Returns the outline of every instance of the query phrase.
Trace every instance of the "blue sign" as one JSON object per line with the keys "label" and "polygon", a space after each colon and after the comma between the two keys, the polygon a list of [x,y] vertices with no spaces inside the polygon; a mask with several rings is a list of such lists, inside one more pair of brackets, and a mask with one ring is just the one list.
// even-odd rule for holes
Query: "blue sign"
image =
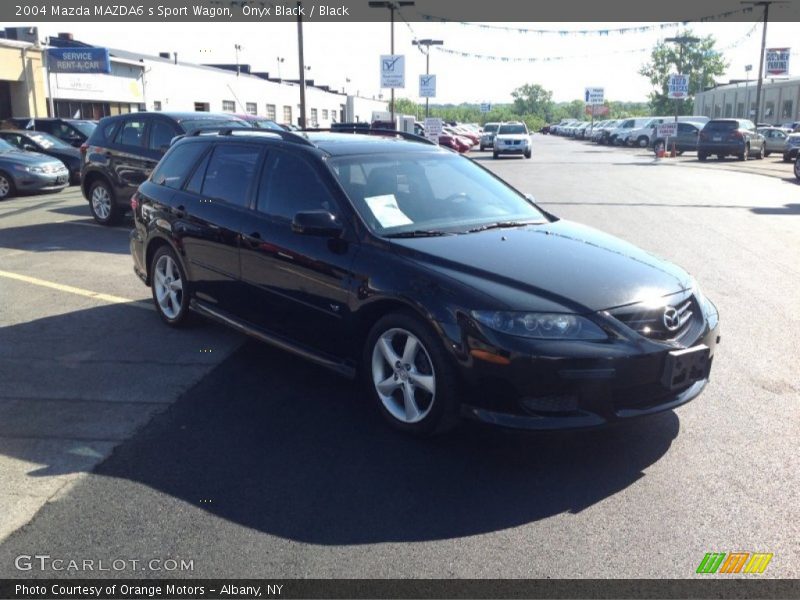
{"label": "blue sign", "polygon": [[111,66],[108,48],[89,47],[87,48],[51,48],[47,50],[48,68],[49,72],[56,73],[111,73]]}

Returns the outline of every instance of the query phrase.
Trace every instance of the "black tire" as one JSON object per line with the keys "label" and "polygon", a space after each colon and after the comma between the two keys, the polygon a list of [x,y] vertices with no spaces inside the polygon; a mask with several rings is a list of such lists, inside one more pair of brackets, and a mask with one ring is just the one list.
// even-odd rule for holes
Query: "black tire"
{"label": "black tire", "polygon": [[791,157],[788,153],[784,153],[782,158],[783,160],[783,162],[791,162]]}
{"label": "black tire", "polygon": [[[171,247],[165,245],[158,249],[152,259],[149,272],[151,284],[150,286],[155,307],[161,319],[167,324],[174,327],[183,327],[189,322],[190,314],[189,306],[190,296],[188,280],[181,262]],[[163,286],[159,271],[160,261],[169,259],[174,266],[173,275],[176,271],[181,281],[181,291],[174,294],[178,297],[176,303],[171,297],[168,303],[176,309],[175,314],[168,314],[162,306],[159,297],[161,290],[159,286]],[[167,281],[166,286],[170,285],[171,281]]]}
{"label": "black tire", "polygon": [[13,178],[3,171],[0,171],[0,201],[7,199],[15,195],[16,190]]}
{"label": "black tire", "polygon": [[765,147],[766,146],[762,145],[760,150],[756,157],[759,161],[760,160],[764,159],[766,155]]}
{"label": "black tire", "polygon": [[[378,320],[369,332],[363,351],[362,376],[369,396],[382,415],[393,428],[412,435],[427,436],[443,433],[458,424],[459,388],[455,367],[441,342],[422,319],[411,313],[398,312],[387,315]],[[394,329],[395,333],[392,341],[403,342],[403,332],[410,333],[416,338],[424,352],[418,351],[415,362],[410,371],[418,374],[433,375],[434,393],[431,397],[424,389],[420,395],[414,390],[415,408],[425,416],[415,422],[408,422],[397,417],[391,412],[378,392],[376,379],[381,380],[388,373],[386,380],[404,381],[403,376],[392,375],[385,367],[389,363],[380,360],[386,356],[376,346],[385,334],[390,334]],[[400,405],[406,406],[405,397],[401,389],[405,384],[399,383],[397,388],[387,395],[389,405],[402,412]],[[405,347],[391,346],[399,358]]]}
{"label": "black tire", "polygon": [[723,161],[726,155],[722,154],[717,154],[717,160],[719,161]]}
{"label": "black tire", "polygon": [[750,148],[749,144],[746,144],[743,153],[737,155],[738,160],[742,161],[746,161],[749,160],[750,154]]}
{"label": "black tire", "polygon": [[646,136],[641,136],[637,139],[637,143],[638,147],[642,148],[646,148],[649,144],[649,138]]}
{"label": "black tire", "polygon": [[527,159],[530,159],[532,155],[532,154],[531,150],[529,150],[524,153],[524,157]]}
{"label": "black tire", "polygon": [[679,150],[676,152],[677,156],[680,156],[684,154],[684,151],[683,150]]}
{"label": "black tire", "polygon": [[497,152],[493,152],[493,159],[497,159],[499,155],[498,154]]}
{"label": "black tire", "polygon": [[769,157],[771,153],[770,151],[766,151],[765,149],[764,156],[765,157]]}
{"label": "black tire", "polygon": [[699,161],[704,162],[707,160],[707,156],[705,153],[701,153],[699,151],[697,157]]}
{"label": "black tire", "polygon": [[479,148],[479,151],[482,151],[480,152],[484,151],[485,147],[481,145]]}
{"label": "black tire", "polygon": [[800,156],[795,160],[794,167],[794,172],[795,176],[799,181],[800,179]]}
{"label": "black tire", "polygon": [[95,221],[102,225],[109,226],[116,224],[121,220],[124,212],[117,203],[116,197],[110,184],[105,179],[97,179],[90,184],[88,195],[89,197],[89,206],[90,212]]}

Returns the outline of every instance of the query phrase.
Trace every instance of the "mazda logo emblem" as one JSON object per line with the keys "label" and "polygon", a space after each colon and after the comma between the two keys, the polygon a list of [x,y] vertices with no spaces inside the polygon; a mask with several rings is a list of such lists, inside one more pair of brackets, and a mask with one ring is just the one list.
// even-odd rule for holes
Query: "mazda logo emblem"
{"label": "mazda logo emblem", "polygon": [[677,310],[673,306],[665,307],[663,317],[663,322],[667,330],[672,331],[677,330],[680,326],[680,317]]}

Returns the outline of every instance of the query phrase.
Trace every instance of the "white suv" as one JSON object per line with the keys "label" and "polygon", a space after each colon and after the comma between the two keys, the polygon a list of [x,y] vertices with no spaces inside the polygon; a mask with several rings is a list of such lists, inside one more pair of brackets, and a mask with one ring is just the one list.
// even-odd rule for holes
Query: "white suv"
{"label": "white suv", "polygon": [[502,154],[520,154],[529,159],[532,153],[531,146],[531,138],[526,124],[522,122],[507,122],[500,125],[494,138],[493,155],[495,159]]}

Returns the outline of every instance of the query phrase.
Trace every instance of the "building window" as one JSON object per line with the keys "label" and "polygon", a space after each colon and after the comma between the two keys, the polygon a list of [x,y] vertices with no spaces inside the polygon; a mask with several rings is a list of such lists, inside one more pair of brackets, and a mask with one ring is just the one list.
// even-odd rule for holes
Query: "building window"
{"label": "building window", "polygon": [[194,111],[197,112],[208,112],[210,111],[210,107],[208,103],[199,102],[195,102],[194,105]]}
{"label": "building window", "polygon": [[318,113],[317,109],[313,108],[310,111],[310,115],[311,125],[313,126],[317,126],[318,122]]}
{"label": "building window", "polygon": [[739,118],[746,118],[746,116],[744,113],[744,102],[739,102],[737,105],[737,110],[736,117]]}
{"label": "building window", "polygon": [[752,118],[755,117],[755,112],[756,106],[755,102],[751,102],[750,107],[750,113],[748,117],[748,118]]}
{"label": "building window", "polygon": [[292,122],[292,110],[291,106],[284,106],[283,109],[283,122],[287,124],[291,124]]}
{"label": "building window", "polygon": [[328,111],[327,109],[323,109],[322,112],[322,117],[323,121],[329,120],[328,119]]}
{"label": "building window", "polygon": [[785,100],[782,107],[781,118],[793,119],[793,100]]}
{"label": "building window", "polygon": [[267,118],[274,121],[276,118],[276,105],[271,104],[267,104],[266,107],[266,114]]}
{"label": "building window", "polygon": [[161,111],[162,109],[162,105],[161,101],[154,101],[154,111]]}
{"label": "building window", "polygon": [[252,115],[257,115],[257,104],[255,103],[247,102],[246,105],[246,110],[247,114]]}
{"label": "building window", "polygon": [[775,105],[774,101],[768,101],[770,102],[766,102],[764,114],[763,116],[766,118],[773,117],[775,113]]}
{"label": "building window", "polygon": [[230,100],[223,100],[222,103],[222,110],[225,112],[235,112],[235,102]]}
{"label": "building window", "polygon": [[715,103],[714,110],[714,118],[717,118],[721,116],[721,105]]}
{"label": "building window", "polygon": [[732,103],[726,103],[725,106],[725,117],[731,117],[733,116],[732,111]]}

